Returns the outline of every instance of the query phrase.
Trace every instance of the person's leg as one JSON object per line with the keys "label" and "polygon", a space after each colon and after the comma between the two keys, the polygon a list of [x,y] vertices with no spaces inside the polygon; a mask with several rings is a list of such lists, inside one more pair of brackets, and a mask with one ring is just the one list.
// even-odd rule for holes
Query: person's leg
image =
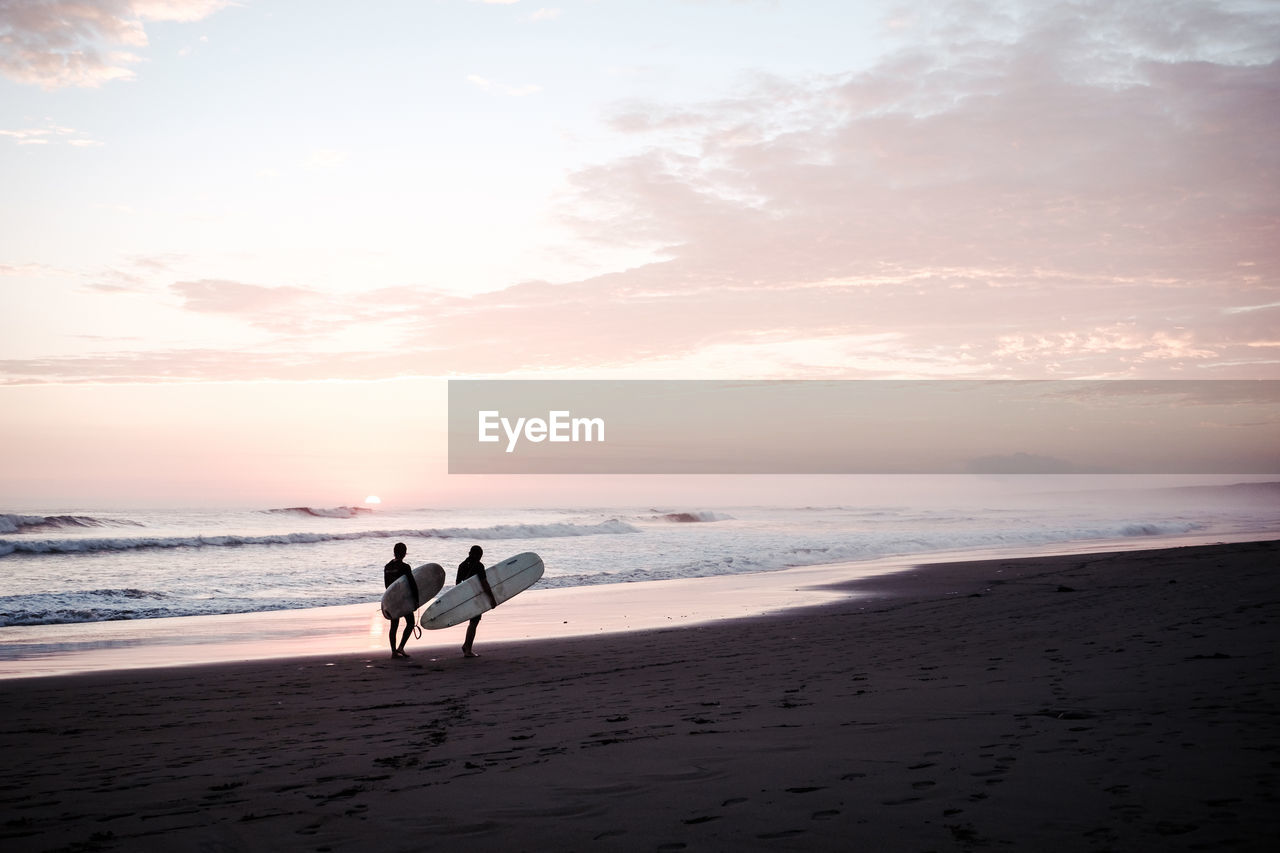
{"label": "person's leg", "polygon": [[468,626],[464,643],[462,650],[465,657],[477,657],[478,655],[472,651],[472,647],[478,625],[481,620],[481,616],[476,616],[470,620]]}
{"label": "person's leg", "polygon": [[391,620],[389,632],[389,640],[391,652],[393,657],[397,656],[396,636],[399,622],[399,618],[398,617]]}
{"label": "person's leg", "polygon": [[396,654],[403,657],[408,657],[407,653],[403,650],[411,634],[415,624],[412,615],[405,618],[405,627]]}

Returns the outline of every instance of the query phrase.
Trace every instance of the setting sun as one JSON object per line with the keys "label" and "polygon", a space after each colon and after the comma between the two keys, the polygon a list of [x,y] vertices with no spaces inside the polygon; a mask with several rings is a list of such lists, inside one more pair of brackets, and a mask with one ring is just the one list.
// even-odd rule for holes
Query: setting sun
{"label": "setting sun", "polygon": [[372,505],[380,504],[381,500],[379,496],[374,495],[370,495],[366,497],[364,503]]}

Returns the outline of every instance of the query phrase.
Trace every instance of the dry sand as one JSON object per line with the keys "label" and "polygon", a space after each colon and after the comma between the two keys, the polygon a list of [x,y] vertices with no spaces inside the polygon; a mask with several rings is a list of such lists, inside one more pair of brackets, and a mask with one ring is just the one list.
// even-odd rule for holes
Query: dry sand
{"label": "dry sand", "polygon": [[519,643],[482,643],[480,660],[422,655],[400,662],[369,654],[0,681],[0,846],[14,850],[913,850],[1269,850],[1280,832],[1279,542],[948,564],[855,583],[865,596],[779,615],[665,630]]}

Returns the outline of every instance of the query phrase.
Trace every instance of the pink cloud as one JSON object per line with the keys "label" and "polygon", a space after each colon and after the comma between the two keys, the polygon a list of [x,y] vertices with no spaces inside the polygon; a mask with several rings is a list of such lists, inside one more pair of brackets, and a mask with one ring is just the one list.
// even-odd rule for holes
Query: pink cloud
{"label": "pink cloud", "polygon": [[230,0],[8,0],[0,6],[0,72],[14,80],[53,88],[71,86],[96,87],[113,80],[133,78],[132,66],[142,59],[134,50],[148,45],[144,22],[149,21],[189,22],[199,20],[230,4]]}
{"label": "pink cloud", "polygon": [[189,310],[206,313],[245,314],[260,316],[274,314],[298,305],[314,296],[313,292],[303,288],[288,286],[269,287],[224,280],[180,281],[170,286],[171,290],[185,300],[185,307]]}
{"label": "pink cloud", "polygon": [[[682,291],[676,263],[565,285],[527,283],[469,299],[405,287],[339,299],[302,288],[270,288],[209,281],[193,293],[188,310],[212,311],[288,338],[302,336],[321,348],[293,354],[270,351],[165,350],[0,363],[0,371],[10,382],[372,378],[563,369],[589,371],[697,354],[713,347],[752,347],[794,360],[794,342],[853,342],[845,369],[834,373],[811,362],[790,361],[793,376],[950,375],[942,367],[966,366],[961,375],[1014,376],[1078,376],[1085,375],[1266,377],[1275,373],[1270,350],[1253,346],[1280,317],[1280,308],[1234,313],[1191,305],[1188,313],[1214,314],[1218,321],[1197,331],[1169,326],[1161,317],[1117,321],[1085,312],[1031,329],[1025,321],[1055,289],[1072,284],[1058,279],[1012,288],[973,286],[956,276],[924,279],[929,287],[946,280],[950,287],[919,293],[908,279],[890,277],[880,285],[755,286],[712,280]],[[388,351],[323,351],[323,338],[344,327],[395,320],[387,329]],[[1109,294],[1110,308],[1133,316],[1160,293],[1159,283],[1135,282]],[[1215,372],[1185,373],[1200,365],[1239,361],[1239,365]]]}
{"label": "pink cloud", "polygon": [[526,282],[467,298],[403,286],[340,298],[303,288],[199,280],[172,285],[187,310],[216,312],[279,335],[306,335],[322,351],[324,336],[350,324],[384,324],[393,353],[315,353],[295,362],[274,354],[228,353],[222,369],[215,353],[122,354],[114,361],[8,362],[3,369],[11,381],[107,375],[280,376],[450,375],[551,369],[588,371],[695,359],[711,350],[777,353],[789,375],[967,375],[988,376],[1269,377],[1277,375],[1280,307],[1280,54],[1275,13],[1229,13],[1216,4],[1090,5],[1097,18],[1034,5],[998,20],[939,13],[910,25],[917,41],[867,71],[807,81],[763,79],[732,98],[679,108],[631,103],[615,116],[613,127],[648,144],[643,152],[571,174],[575,196],[562,213],[584,241],[658,248],[666,260],[573,283]]}
{"label": "pink cloud", "polygon": [[[298,286],[269,286],[218,279],[195,280],[172,283],[167,290],[181,298],[184,310],[200,313],[222,315],[252,327],[294,338],[305,337],[320,338],[355,324],[371,324],[394,318],[403,308],[404,290],[391,288],[366,293],[356,297],[328,293],[311,288]],[[416,304],[423,303],[425,294],[416,294],[411,301]]]}

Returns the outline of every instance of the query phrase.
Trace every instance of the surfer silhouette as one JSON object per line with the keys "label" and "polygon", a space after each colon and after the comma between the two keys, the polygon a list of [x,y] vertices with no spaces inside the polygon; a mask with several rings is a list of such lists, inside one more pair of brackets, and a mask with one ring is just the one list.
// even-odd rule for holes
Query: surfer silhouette
{"label": "surfer silhouette", "polygon": [[[384,583],[387,588],[401,576],[406,576],[412,593],[415,612],[420,603],[419,592],[410,565],[403,560],[407,553],[407,547],[403,542],[394,544],[393,550],[394,558],[384,566]],[[396,635],[400,617],[392,618],[389,635],[392,657],[408,657],[404,647],[415,625],[413,613],[405,616],[406,624],[397,648]]]}
{"label": "surfer silhouette", "polygon": [[[478,576],[482,587],[494,608],[498,605],[486,576],[484,564],[480,561],[483,551],[479,545],[472,545],[468,557],[459,564],[455,584],[459,584],[473,576]],[[478,624],[481,620],[481,616],[477,615],[469,621],[465,639],[462,649],[464,656],[470,658],[479,656],[472,649]]]}

